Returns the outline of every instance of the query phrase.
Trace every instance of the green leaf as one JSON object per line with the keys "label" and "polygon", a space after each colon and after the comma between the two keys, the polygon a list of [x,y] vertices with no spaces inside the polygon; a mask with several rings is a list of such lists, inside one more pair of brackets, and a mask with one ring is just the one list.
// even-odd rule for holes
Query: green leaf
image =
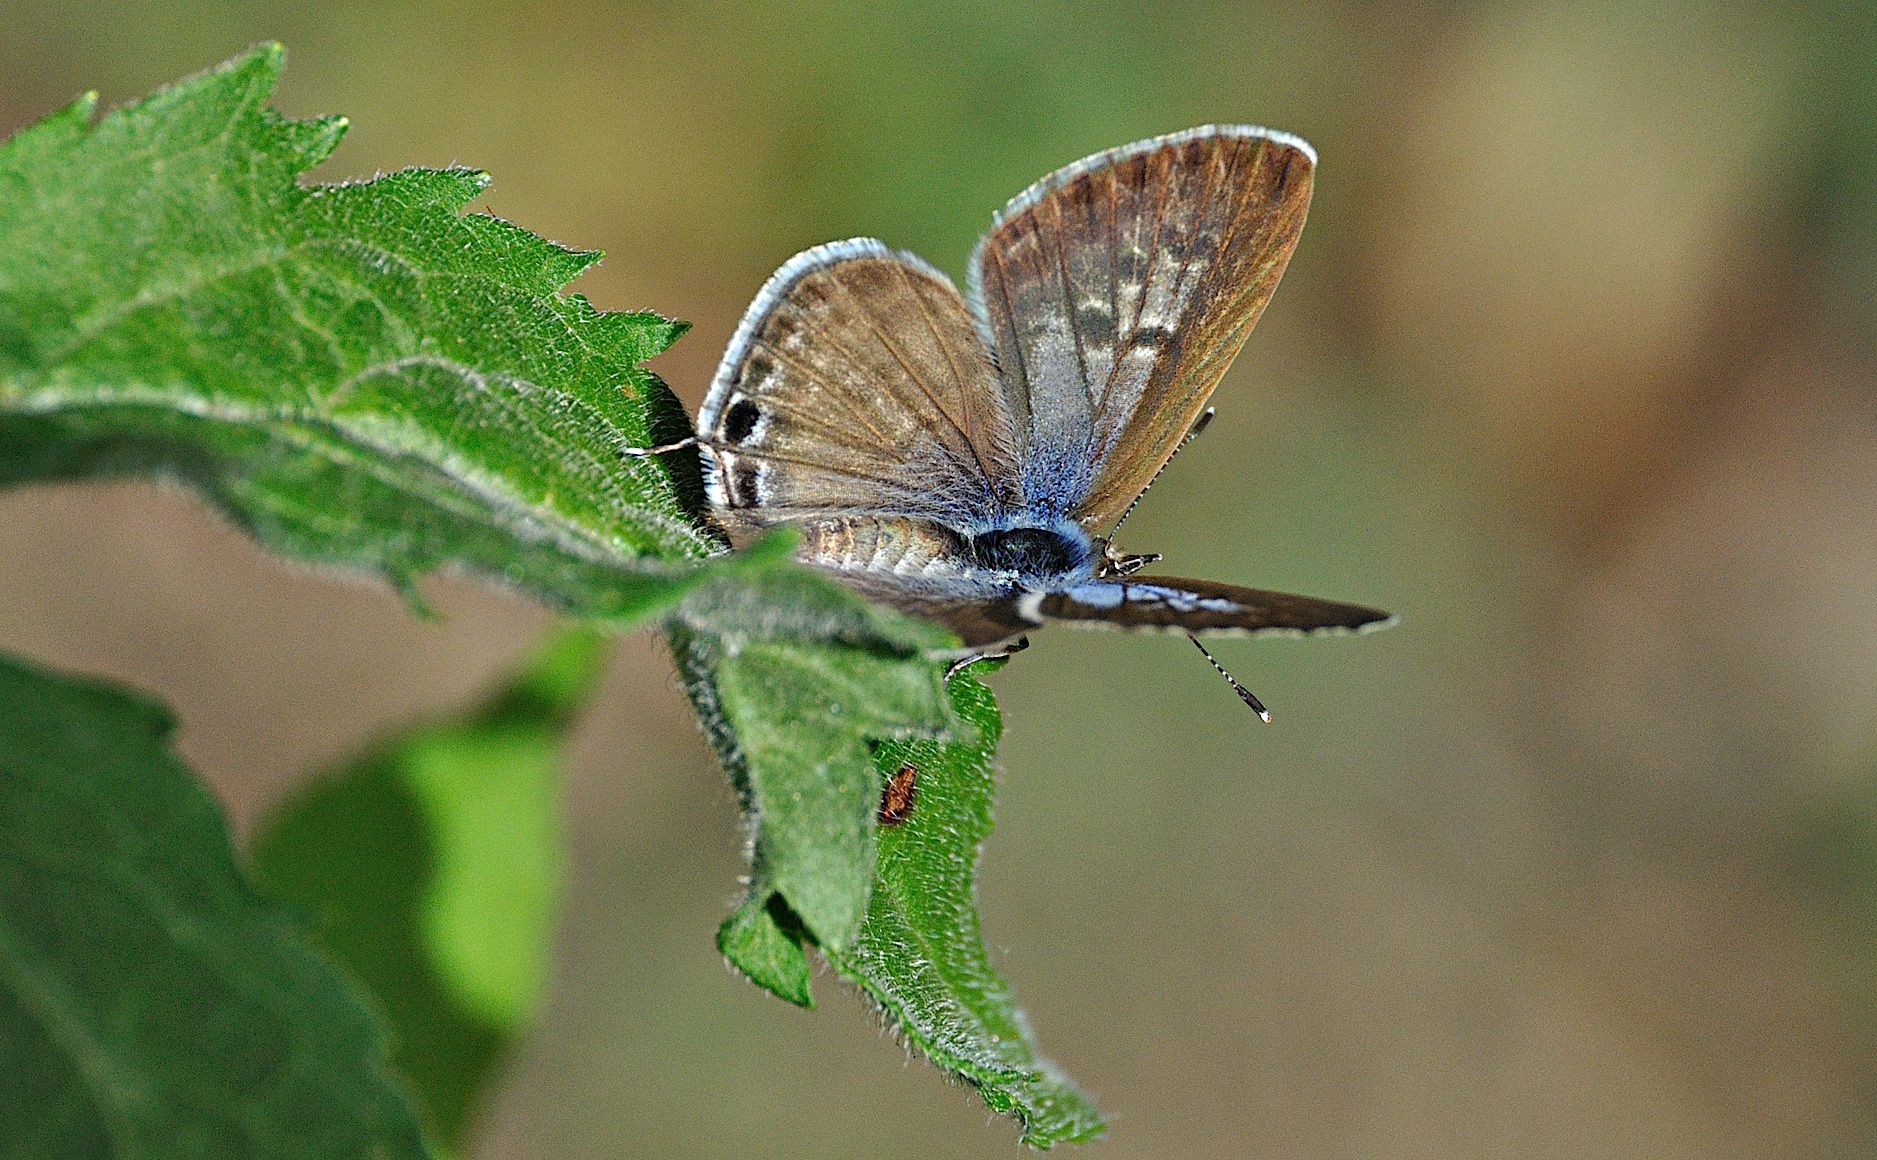
{"label": "green leaf", "polygon": [[[864,913],[873,869],[873,816],[881,789],[871,750],[883,738],[941,734],[966,727],[953,715],[943,691],[943,662],[930,659],[925,650],[957,643],[945,631],[868,604],[837,584],[799,568],[746,569],[704,585],[676,606],[666,625],[675,658],[699,717],[739,793],[752,834],[753,899],[776,891],[816,941],[833,947],[851,944]],[[765,956],[778,950],[776,939],[760,929],[760,900],[743,921],[733,918],[718,939],[734,963],[746,967],[732,951],[758,932]],[[745,971],[760,982],[772,972],[754,959]]]}
{"label": "green leaf", "polygon": [[[937,643],[927,627],[870,607],[812,575],[753,573],[702,588],[677,606],[666,625],[674,656],[704,726],[740,794],[752,835],[752,874],[746,899],[718,930],[718,949],[753,982],[792,1003],[812,1007],[807,946],[818,946],[837,970],[869,995],[929,1059],[975,1086],[990,1107],[1022,1121],[1024,1142],[1040,1148],[1098,1137],[1104,1128],[1094,1106],[1036,1052],[1004,978],[988,963],[976,916],[974,870],[979,846],[990,831],[993,758],[1002,723],[989,690],[964,673],[944,683],[944,666],[920,650]],[[767,624],[769,632],[708,632],[714,613],[759,593],[775,594],[785,584],[795,595],[778,622],[732,615],[725,624]],[[890,827],[876,823],[885,780],[907,763],[916,769],[916,800],[908,821]],[[843,646],[790,635],[792,627],[851,642]]]}
{"label": "green leaf", "polygon": [[799,920],[788,908],[782,896],[770,888],[753,891],[719,929],[717,946],[724,956],[757,985],[796,1005],[812,1009],[811,970],[803,948],[804,936]]}
{"label": "green leaf", "polygon": [[154,473],[186,481],[275,550],[311,561],[377,572],[408,591],[417,575],[451,562],[518,586],[561,609],[624,620],[658,610],[696,577],[691,565],[721,548],[696,518],[695,458],[621,454],[689,433],[682,407],[640,363],[669,346],[684,326],[652,314],[603,313],[558,289],[600,255],[570,251],[494,218],[460,212],[489,180],[473,170],[407,170],[356,184],[302,187],[295,178],[333,150],[346,124],[338,117],[288,122],[266,108],[282,62],[280,47],[268,44],[88,124],[88,97],[0,144],[0,482]]}
{"label": "green leaf", "polygon": [[1022,1142],[1038,1148],[1091,1140],[1104,1131],[1094,1105],[1037,1052],[1005,978],[991,965],[983,945],[975,905],[975,867],[978,848],[991,830],[994,754],[1002,723],[991,692],[966,672],[948,683],[954,711],[976,729],[975,741],[914,740],[881,745],[876,757],[883,778],[911,765],[914,791],[912,808],[903,823],[881,827],[876,875],[863,926],[851,948],[822,947],[833,967],[863,990],[927,1058],[973,1085],[990,1109],[1017,1117],[1023,1125]]}
{"label": "green leaf", "polygon": [[374,993],[396,1033],[393,1061],[410,1080],[435,1137],[458,1149],[466,1142],[477,1098],[515,1038],[533,1022],[547,980],[564,867],[560,809],[560,755],[565,735],[596,684],[605,656],[604,637],[583,628],[559,632],[532,662],[481,706],[454,719],[421,724],[317,779],[269,820],[253,847],[254,871],[269,891],[318,916],[317,935],[332,954]]}
{"label": "green leaf", "polygon": [[867,743],[880,738],[942,729],[947,721],[941,684],[943,665],[807,644],[751,644],[721,660],[717,671],[718,695],[750,769],[750,807],[759,821],[756,870],[761,880],[781,893],[820,945],[848,946],[862,922],[873,864],[873,818],[881,788]]}
{"label": "green leaf", "polygon": [[419,1157],[425,1154],[418,1126],[385,1067],[383,1033],[353,990],[310,946],[285,911],[255,894],[240,874],[214,801],[167,746],[173,722],[161,707],[110,685],[55,675],[0,655],[0,1093],[0,1140],[8,1157]]}

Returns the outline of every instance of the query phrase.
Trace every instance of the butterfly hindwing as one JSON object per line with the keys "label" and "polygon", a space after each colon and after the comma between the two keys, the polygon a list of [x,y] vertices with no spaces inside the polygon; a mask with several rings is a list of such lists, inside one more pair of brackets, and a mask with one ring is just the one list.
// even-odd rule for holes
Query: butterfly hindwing
{"label": "butterfly hindwing", "polygon": [[1072,516],[1093,534],[1111,524],[1168,460],[1201,411],[1268,301],[1295,247],[1308,208],[1315,157],[1308,144],[1286,134],[1245,126],[1206,126],[1100,153],[1048,176],[1004,207],[972,258],[970,288],[974,306],[1001,367],[1003,390],[1019,433],[1024,493],[1032,507]]}
{"label": "butterfly hindwing", "polygon": [[964,303],[949,280],[917,257],[892,251],[871,238],[818,246],[785,263],[752,303],[725,355],[698,418],[712,503],[733,532],[833,515],[886,512],[958,523],[995,517],[1018,502],[1014,432],[989,358]]}
{"label": "butterfly hindwing", "polygon": [[1390,627],[1394,620],[1389,614],[1361,606],[1283,593],[1239,587],[1210,581],[1168,577],[1137,577],[1124,579],[1093,580],[1058,591],[1031,593],[1023,610],[1032,620],[1068,623],[1082,627],[1202,635],[1295,635],[1364,632]]}

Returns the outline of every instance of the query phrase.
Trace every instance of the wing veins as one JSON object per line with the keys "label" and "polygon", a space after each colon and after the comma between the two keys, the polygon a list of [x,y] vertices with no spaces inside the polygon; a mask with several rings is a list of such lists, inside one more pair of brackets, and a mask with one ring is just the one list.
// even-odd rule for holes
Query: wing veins
{"label": "wing veins", "polygon": [[[1129,331],[1130,345],[1134,336],[1139,331],[1151,282],[1154,265],[1158,255],[1161,230],[1165,213],[1167,176],[1163,171],[1155,189],[1155,212],[1153,218],[1153,231],[1144,268],[1140,294],[1135,305],[1134,318]],[[1148,169],[1144,162],[1142,170]]]}
{"label": "wing veins", "polygon": [[846,429],[805,409],[795,407],[792,403],[782,403],[779,396],[765,397],[765,405],[773,412],[784,415],[791,421],[813,429],[822,435],[823,441],[853,450],[879,452],[883,446],[876,438],[872,446],[852,439]]}
{"label": "wing veins", "polygon": [[[835,400],[855,419],[868,430],[869,434],[883,446],[889,445],[886,436],[869,421],[863,410],[851,404],[846,391],[804,363],[785,353],[778,348],[765,343],[764,348],[775,360],[789,367],[797,374],[820,385],[826,392],[828,397]],[[836,343],[828,343],[851,361],[852,357]]]}
{"label": "wing veins", "polygon": [[[1244,312],[1239,308],[1243,300],[1242,295],[1230,304],[1230,313],[1239,319],[1218,341],[1210,345],[1209,354],[1241,344],[1244,340],[1239,337],[1251,328],[1245,325]],[[1248,193],[1235,209],[1219,250],[1221,256],[1227,252],[1236,239],[1240,223],[1244,220],[1250,199]],[[1207,278],[1208,297],[1211,289],[1225,276],[1216,260]]]}
{"label": "wing veins", "polygon": [[753,447],[738,447],[730,450],[728,454],[785,463],[814,468],[818,471],[841,475],[882,485],[891,490],[902,492],[909,490],[904,482],[886,476],[840,467],[810,459],[779,454]]}
{"label": "wing veins", "polygon": [[[863,309],[857,311],[865,319],[869,330],[900,366],[910,380],[920,389],[934,409],[940,414],[971,450],[975,462],[977,457],[968,435],[938,401],[929,388],[874,322],[871,314]],[[851,360],[854,356],[838,343],[828,338],[823,339],[835,349]],[[837,281],[843,295],[853,302],[854,296],[850,288]],[[989,475],[985,474],[986,485],[992,485]],[[983,463],[978,462],[980,473],[984,474]]]}
{"label": "wing veins", "polygon": [[1029,377],[1020,339],[1016,332],[1014,304],[1010,297],[1007,276],[1001,251],[991,249],[986,252],[995,264],[999,295],[1003,301],[1003,315],[1008,322],[1011,335],[1012,356],[1015,361],[1017,374],[1025,397],[1025,418],[1028,429],[1028,444],[1035,445],[1035,415],[1030,399],[1031,394]]}
{"label": "wing veins", "polygon": [[[1222,257],[1230,251],[1250,207],[1252,193],[1256,191],[1257,185],[1248,179],[1245,184],[1245,190],[1234,207],[1216,254]],[[1209,349],[1213,352],[1232,346],[1233,340],[1250,329],[1244,322],[1243,311],[1238,308],[1243,299],[1242,295],[1231,304],[1229,312],[1240,320],[1226,333],[1223,341],[1212,344]],[[1210,296],[1210,288],[1220,282],[1225,276],[1222,263],[1215,258],[1207,274],[1208,300]],[[1262,155],[1263,145],[1255,146],[1260,152],[1260,171],[1265,161]],[[1245,280],[1252,286],[1257,285],[1258,279]]]}
{"label": "wing veins", "polygon": [[[1203,195],[1194,215],[1194,231],[1197,233],[1211,204],[1215,190],[1217,179],[1224,175],[1224,169],[1216,163],[1214,157],[1215,164],[1208,164],[1207,184],[1204,189]],[[1176,292],[1184,285],[1190,270],[1195,247],[1189,245],[1182,257],[1179,272],[1174,279],[1173,288]],[[1215,270],[1216,262],[1208,267]]]}
{"label": "wing veins", "polygon": [[1052,209],[1052,227],[1056,242],[1057,269],[1062,281],[1063,296],[1071,334],[1075,344],[1081,385],[1091,416],[1098,413],[1099,408],[1095,398],[1089,373],[1085,345],[1076,316],[1077,305],[1068,266],[1065,235],[1062,225],[1062,214],[1057,201],[1046,202]]}
{"label": "wing veins", "polygon": [[[1210,207],[1217,184],[1230,172],[1218,155],[1213,155],[1207,167],[1207,180],[1202,198],[1194,214],[1194,233],[1198,232]],[[1177,301],[1179,290],[1184,286],[1189,273],[1195,247],[1189,245],[1181,258],[1180,267],[1169,291],[1170,300]],[[1214,279],[1218,276],[1219,258],[1225,253],[1226,245],[1222,244],[1217,248],[1214,259],[1208,264],[1208,279]],[[1148,383],[1163,382],[1167,376],[1163,371],[1161,361],[1165,356],[1160,354],[1148,379]],[[1102,408],[1095,416],[1096,421],[1090,425],[1098,428],[1106,419],[1106,396]],[[1189,307],[1183,310],[1176,329],[1185,330],[1191,325],[1184,319]],[[1136,408],[1145,393],[1145,384],[1142,393],[1133,401]],[[1158,240],[1159,219],[1157,215],[1156,222],[1156,248]],[[1142,298],[1144,304],[1146,295],[1144,287]],[[1224,241],[1229,244],[1229,234]]]}
{"label": "wing veins", "polygon": [[[968,430],[971,425],[970,388],[953,357],[949,344],[945,341],[904,265],[896,265],[899,275],[913,299],[928,330],[944,356],[955,380],[961,388],[960,401],[964,409],[964,427],[959,429],[980,471],[988,482],[992,482],[992,476]],[[991,491],[995,494],[994,484]]]}
{"label": "wing veins", "polygon": [[1103,384],[1101,406],[1104,407],[1120,371],[1122,352],[1125,348],[1119,337],[1120,310],[1119,305],[1119,281],[1117,261],[1119,245],[1118,238],[1118,219],[1119,215],[1118,194],[1119,179],[1111,170],[1107,176],[1109,249],[1108,266],[1110,277],[1110,320],[1116,336],[1111,343],[1111,358],[1108,372]]}

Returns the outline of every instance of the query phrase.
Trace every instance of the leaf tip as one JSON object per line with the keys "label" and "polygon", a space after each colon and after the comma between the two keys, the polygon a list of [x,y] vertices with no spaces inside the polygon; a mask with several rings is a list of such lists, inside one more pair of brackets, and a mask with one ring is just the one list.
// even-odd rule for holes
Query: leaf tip
{"label": "leaf tip", "polygon": [[298,145],[301,165],[305,168],[310,168],[329,157],[350,127],[350,119],[339,115],[328,115],[290,123],[286,126]]}
{"label": "leaf tip", "polygon": [[605,257],[605,251],[598,249],[590,250],[567,250],[570,265],[573,265],[576,273],[583,272],[602,263]]}
{"label": "leaf tip", "polygon": [[758,888],[720,925],[716,943],[727,964],[759,987],[792,1004],[807,1009],[815,1008],[808,961],[803,945],[803,926],[779,894]]}
{"label": "leaf tip", "polygon": [[385,577],[405,605],[409,614],[418,620],[433,623],[440,621],[441,617],[425,598],[417,583],[418,576],[415,571],[403,568],[397,568],[384,572]]}
{"label": "leaf tip", "polygon": [[16,146],[31,137],[48,138],[75,138],[82,135],[95,113],[99,98],[97,90],[89,90],[79,95],[65,106],[45,116],[37,122],[21,128],[13,135],[0,138],[0,145]]}
{"label": "leaf tip", "polygon": [[252,73],[262,79],[260,90],[263,95],[270,92],[285,66],[286,48],[280,41],[264,41],[256,44],[220,65],[210,69],[206,75]]}

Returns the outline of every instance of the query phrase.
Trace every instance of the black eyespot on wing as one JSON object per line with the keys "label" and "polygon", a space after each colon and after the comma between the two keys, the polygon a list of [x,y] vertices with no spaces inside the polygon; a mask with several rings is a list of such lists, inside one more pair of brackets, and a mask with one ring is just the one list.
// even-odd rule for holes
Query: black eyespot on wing
{"label": "black eyespot on wing", "polygon": [[758,472],[759,464],[738,458],[727,465],[727,469],[731,507],[752,508],[759,506]]}
{"label": "black eyespot on wing", "polygon": [[725,417],[722,428],[722,434],[725,441],[731,444],[741,444],[752,434],[761,417],[761,412],[755,402],[748,398],[741,398],[731,405]]}

